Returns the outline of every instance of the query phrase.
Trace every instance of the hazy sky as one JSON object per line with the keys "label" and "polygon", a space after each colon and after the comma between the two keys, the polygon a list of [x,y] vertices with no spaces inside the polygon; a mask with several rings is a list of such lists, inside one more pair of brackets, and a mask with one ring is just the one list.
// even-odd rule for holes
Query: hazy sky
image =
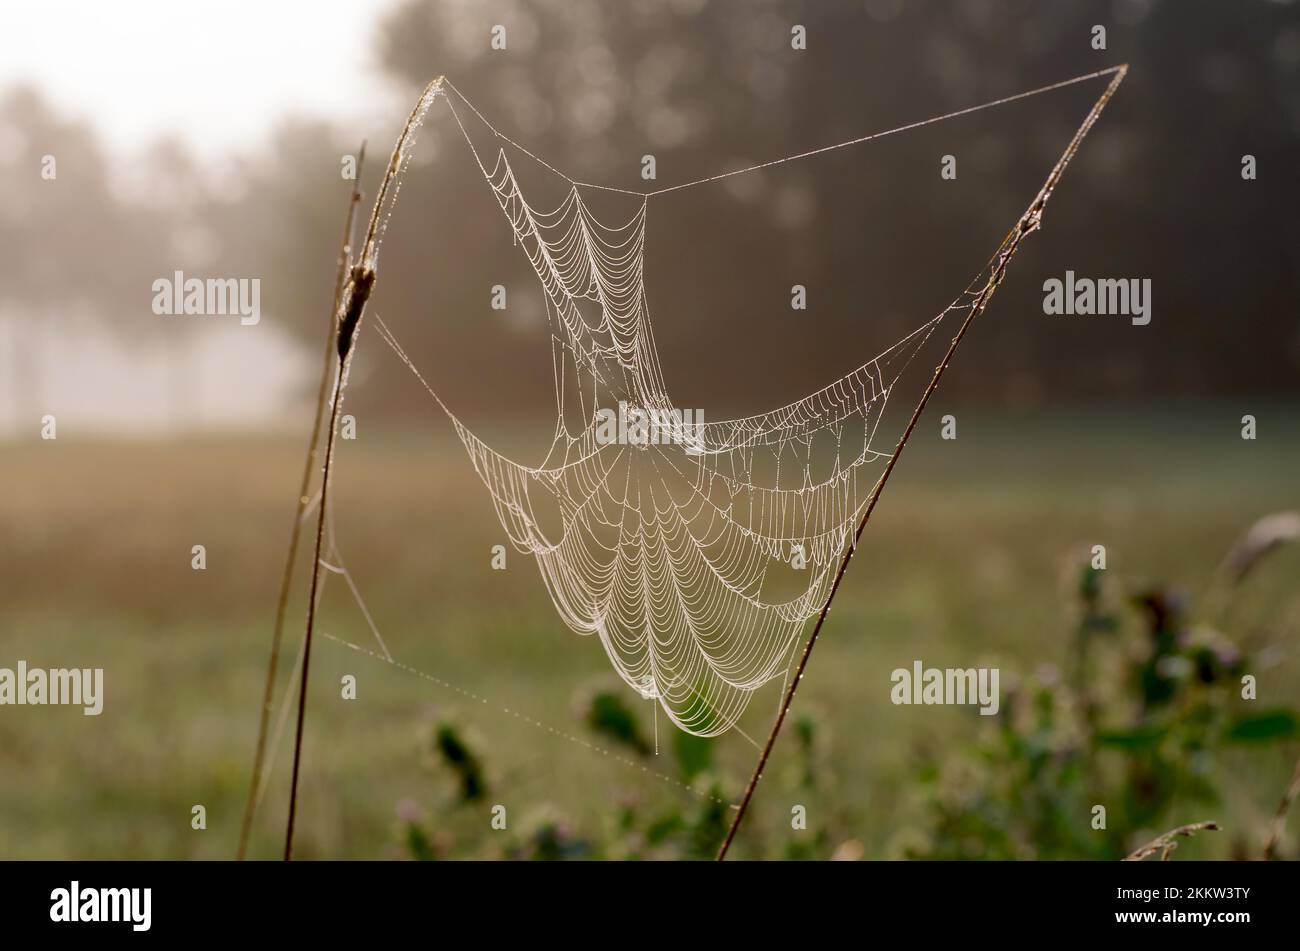
{"label": "hazy sky", "polygon": [[[16,83],[30,83],[65,116],[88,120],[119,159],[142,149],[163,135],[178,135],[202,161],[258,150],[279,118],[287,114],[334,118],[339,125],[365,128],[406,108],[405,99],[381,82],[373,61],[374,19],[398,0],[7,0],[0,9],[0,96]],[[127,348],[111,335],[84,328],[72,337],[27,316],[22,322],[0,309],[0,438],[19,432],[31,437],[40,413],[58,413],[61,427],[142,432],[166,430],[182,415],[187,423],[241,427],[285,424],[284,406],[311,370],[294,342],[272,325],[253,335],[195,326],[170,349]],[[238,387],[229,387],[223,365],[236,352],[246,372]],[[31,367],[24,377],[16,372],[16,360]],[[148,288],[141,288],[141,306],[147,314]]]}
{"label": "hazy sky", "polygon": [[389,105],[393,94],[377,77],[373,65],[373,20],[396,0],[127,0],[42,0],[5,3],[0,31],[0,90],[24,80],[35,85],[64,112],[93,122],[111,146],[133,150],[166,133],[177,133],[200,155],[254,150],[279,116],[289,112],[347,120],[376,113],[375,104]]}

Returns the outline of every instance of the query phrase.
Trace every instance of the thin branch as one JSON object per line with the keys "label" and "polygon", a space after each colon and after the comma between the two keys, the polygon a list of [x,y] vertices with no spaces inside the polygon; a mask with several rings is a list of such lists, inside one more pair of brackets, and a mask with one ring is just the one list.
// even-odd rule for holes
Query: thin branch
{"label": "thin branch", "polygon": [[336,314],[336,348],[338,359],[327,435],[315,539],[299,689],[294,754],[283,860],[290,861],[292,853],[312,643],[321,573],[321,559],[337,426],[356,340],[366,306],[376,280],[377,252],[385,208],[396,194],[396,188],[416,132],[433,99],[439,94],[444,79],[440,76],[428,85],[411,113],[395,146],[373,207],[365,239],[357,262],[352,266]]}
{"label": "thin branch", "polygon": [[320,434],[332,368],[337,316],[352,256],[352,238],[357,208],[362,198],[360,186],[365,154],[365,144],[363,140],[359,153],[341,240],[329,328],[325,336],[323,361],[315,405],[315,412],[308,449],[304,462],[294,520],[280,588],[260,718],[253,771],[241,827],[237,859],[245,859],[262,777],[268,732],[288,601],[301,535],[301,529],[310,502],[308,492],[318,451]]}
{"label": "thin branch", "polygon": [[1300,760],[1297,760],[1294,772],[1290,782],[1283,795],[1272,823],[1270,834],[1264,849],[1264,859],[1269,860],[1276,858],[1283,834],[1288,813],[1292,805],[1300,794]]}
{"label": "thin branch", "polygon": [[1163,861],[1167,861],[1171,852],[1177,847],[1176,839],[1180,837],[1190,837],[1194,834],[1201,831],[1216,831],[1221,828],[1216,822],[1208,821],[1181,826],[1167,832],[1129,854],[1123,861],[1140,861],[1157,852],[1161,852]]}
{"label": "thin branch", "polygon": [[1127,65],[1116,67],[1115,76],[1097,100],[1052,170],[1034,201],[1002,243],[991,262],[991,274],[975,300],[928,384],[869,499],[852,541],[845,551],[832,587],[804,649],[794,676],[789,683],[780,710],[717,856],[719,862],[725,858],[755,792],[804,672],[833,600],[872,513],[889,478],[928,401],[936,389],[958,346],[976,317],[983,311],[1003,279],[1008,265],[1024,238],[1038,228],[1046,204],[1064,171],[1105,106],[1126,75]]}

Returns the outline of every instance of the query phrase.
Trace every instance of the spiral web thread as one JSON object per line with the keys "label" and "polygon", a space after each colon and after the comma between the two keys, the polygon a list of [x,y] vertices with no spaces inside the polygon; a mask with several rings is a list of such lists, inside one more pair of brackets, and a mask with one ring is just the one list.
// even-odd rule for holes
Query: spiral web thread
{"label": "spiral web thread", "polygon": [[[693,734],[716,737],[736,725],[754,690],[786,673],[807,621],[826,605],[838,566],[881,482],[899,434],[878,431],[891,393],[912,360],[941,325],[958,325],[990,285],[1017,229],[956,299],[901,340],[828,385],[802,399],[754,416],[696,424],[674,404],[665,387],[651,327],[644,266],[647,210],[654,196],[842,148],[1112,73],[1105,70],[911,125],[658,191],[638,192],[576,181],[498,132],[448,80],[440,92],[542,289],[551,331],[557,419],[551,447],[538,466],[524,465],[494,450],[464,424],[430,386],[381,320],[379,332],[449,418],[515,550],[534,557],[557,613],[575,633],[598,636],[617,674],[644,698],[657,701],[677,727]],[[504,144],[486,161],[464,125],[476,119],[501,140],[569,184],[564,197],[553,209],[533,206],[522,192]],[[589,188],[639,196],[636,210],[622,223],[606,224],[595,217],[582,195]],[[598,415],[621,404],[654,417],[658,433],[631,424],[625,439],[609,442]],[[1030,206],[1042,211],[1053,177]]]}

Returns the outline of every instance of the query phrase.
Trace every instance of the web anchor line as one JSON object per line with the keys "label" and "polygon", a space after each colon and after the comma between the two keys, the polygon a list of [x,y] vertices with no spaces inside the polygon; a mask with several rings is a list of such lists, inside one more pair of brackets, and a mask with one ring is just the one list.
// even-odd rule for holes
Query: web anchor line
{"label": "web anchor line", "polygon": [[[541,731],[564,739],[592,752],[598,753],[623,765],[659,779],[697,797],[734,810],[736,806],[628,757],[534,718],[518,709],[503,705],[498,707],[501,713],[526,723]],[[322,630],[321,635],[331,641],[462,695],[471,701],[484,705],[491,705],[486,697],[419,669]]]}
{"label": "web anchor line", "polygon": [[475,114],[494,135],[575,186],[645,197],[652,197],[822,154],[967,115],[1099,78],[1127,71],[1127,64],[1121,64],[983,103],[819,148],[782,157],[746,167],[654,190],[636,190],[576,180],[497,129],[472,104],[448,79],[445,83]]}

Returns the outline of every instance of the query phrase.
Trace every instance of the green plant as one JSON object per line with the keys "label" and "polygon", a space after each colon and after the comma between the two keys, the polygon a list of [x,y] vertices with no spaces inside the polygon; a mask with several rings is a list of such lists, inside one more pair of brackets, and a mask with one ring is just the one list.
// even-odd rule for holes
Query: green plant
{"label": "green plant", "polygon": [[[1221,760],[1227,752],[1243,747],[1259,749],[1300,735],[1296,713],[1284,708],[1253,709],[1253,700],[1243,699],[1242,678],[1254,668],[1254,657],[1232,638],[1204,621],[1192,621],[1192,600],[1175,588],[1152,588],[1114,604],[1108,602],[1101,570],[1083,567],[1078,588],[1081,610],[1072,651],[1074,675],[1063,683],[1051,668],[1039,671],[1011,689],[999,724],[984,734],[972,754],[940,761],[933,755],[923,756],[916,776],[926,788],[926,829],[903,853],[912,858],[1122,858],[1139,841],[1190,805],[1210,805],[1221,801]],[[1244,575],[1241,557],[1230,557],[1234,586]],[[1155,842],[1152,851],[1172,852],[1170,833]],[[1098,806],[1104,807],[1104,826],[1097,821]],[[1214,589],[1202,600],[1214,605]]]}

